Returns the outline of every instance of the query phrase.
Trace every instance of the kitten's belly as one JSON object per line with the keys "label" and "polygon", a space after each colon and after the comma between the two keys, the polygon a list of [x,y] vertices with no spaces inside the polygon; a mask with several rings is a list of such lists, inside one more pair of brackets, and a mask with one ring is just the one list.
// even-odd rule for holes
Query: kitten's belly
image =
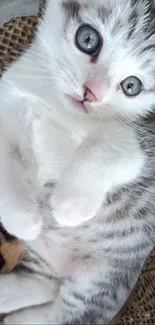
{"label": "kitten's belly", "polygon": [[70,243],[60,242],[59,243],[54,240],[50,239],[45,237],[44,240],[46,246],[48,250],[50,260],[49,260],[57,276],[63,277],[64,276],[68,276],[72,274],[74,272],[75,268],[75,262],[73,259],[73,248],[71,244],[71,241]]}
{"label": "kitten's belly", "polygon": [[[37,253],[39,255],[51,266],[53,271],[53,275],[59,277],[71,276],[82,263],[83,265],[84,257],[88,256],[88,252],[86,247],[82,247],[82,249],[79,248],[78,249],[73,237],[68,238],[64,238],[58,233],[52,232],[51,237],[45,236],[45,235],[35,241],[32,245],[32,249],[34,250],[34,246],[35,246],[35,250]],[[87,262],[87,265],[89,261],[84,260]]]}

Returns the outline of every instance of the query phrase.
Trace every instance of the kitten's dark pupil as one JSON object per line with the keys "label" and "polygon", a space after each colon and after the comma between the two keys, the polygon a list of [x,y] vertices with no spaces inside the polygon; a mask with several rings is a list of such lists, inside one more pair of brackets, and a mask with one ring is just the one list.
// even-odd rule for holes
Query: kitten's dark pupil
{"label": "kitten's dark pupil", "polygon": [[129,82],[127,88],[129,90],[131,90],[132,89],[134,85],[133,82]]}
{"label": "kitten's dark pupil", "polygon": [[85,40],[84,39],[84,43],[87,45],[90,45],[92,40],[92,38],[89,34],[89,36],[87,36]]}

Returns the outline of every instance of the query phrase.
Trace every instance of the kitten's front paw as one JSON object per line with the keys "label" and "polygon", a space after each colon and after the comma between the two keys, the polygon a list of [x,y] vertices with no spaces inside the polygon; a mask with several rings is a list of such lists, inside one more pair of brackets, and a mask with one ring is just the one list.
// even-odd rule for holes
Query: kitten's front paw
{"label": "kitten's front paw", "polygon": [[77,193],[77,191],[63,191],[63,189],[57,189],[57,187],[52,198],[52,200],[53,216],[58,223],[63,226],[67,226],[71,227],[78,226],[92,218],[93,218],[97,211],[96,212],[96,207],[88,193],[87,194]]}
{"label": "kitten's front paw", "polygon": [[21,212],[21,213],[16,212],[14,215],[13,212],[11,218],[9,217],[5,217],[3,222],[3,217],[1,220],[4,226],[4,227],[7,231],[9,233],[22,240],[29,241],[34,240],[38,237],[41,232],[42,226],[42,220],[40,217],[36,218],[33,214],[25,212]]}
{"label": "kitten's front paw", "polygon": [[14,313],[16,314],[11,314],[5,317],[4,320],[2,324],[6,325],[5,324],[9,325],[12,324],[12,325],[17,324],[17,325],[20,324],[26,324],[25,321],[18,317],[18,314]]}
{"label": "kitten's front paw", "polygon": [[4,324],[7,325],[22,325],[29,324],[35,325],[50,324],[54,324],[52,325],[56,324],[54,323],[49,322],[48,317],[46,317],[46,308],[44,312],[44,306],[38,306],[36,307],[32,307],[24,309],[22,309],[16,312],[14,312],[6,316],[4,320]]}
{"label": "kitten's front paw", "polygon": [[3,324],[6,325],[17,325],[34,324],[39,325],[41,324],[41,320],[40,322],[37,322],[35,318],[34,321],[29,314],[29,310],[20,310],[22,311],[18,311],[10,314],[4,318]]}

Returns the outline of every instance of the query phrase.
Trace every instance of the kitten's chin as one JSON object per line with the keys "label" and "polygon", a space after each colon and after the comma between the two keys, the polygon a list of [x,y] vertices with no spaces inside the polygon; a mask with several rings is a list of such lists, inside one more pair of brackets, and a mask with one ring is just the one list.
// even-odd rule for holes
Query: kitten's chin
{"label": "kitten's chin", "polygon": [[[112,115],[106,110],[99,110],[94,109],[93,105],[87,101],[82,102],[70,96],[67,96],[67,101],[69,105],[69,109],[70,113],[75,115],[76,116],[80,116],[92,120],[103,120],[107,118],[110,118],[108,117]],[[68,107],[67,104],[66,107]]]}
{"label": "kitten's chin", "polygon": [[111,116],[111,112],[109,115],[109,110],[105,109],[95,109],[91,103],[87,101],[82,101],[72,96],[68,95],[64,94],[66,95],[63,95],[63,99],[62,101],[62,96],[59,97],[59,101],[61,97],[61,106],[67,113],[72,115],[76,117],[77,116],[78,118],[78,116],[85,119],[86,118],[92,120],[103,120],[110,117]]}

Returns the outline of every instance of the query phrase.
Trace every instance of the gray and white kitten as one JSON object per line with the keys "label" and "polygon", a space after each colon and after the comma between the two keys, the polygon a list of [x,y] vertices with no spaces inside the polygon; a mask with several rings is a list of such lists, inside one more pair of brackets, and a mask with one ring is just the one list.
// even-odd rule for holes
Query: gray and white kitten
{"label": "gray and white kitten", "polygon": [[12,274],[0,276],[0,313],[10,313],[5,320],[5,324],[107,324],[120,309],[133,287],[148,255],[154,245],[155,215],[155,123],[152,118],[155,100],[155,2],[150,0],[56,0],[49,0],[46,4],[45,15],[39,26],[34,42],[22,56],[4,74],[0,84],[0,180],[0,211],[3,224],[9,232],[25,240],[28,253]]}

